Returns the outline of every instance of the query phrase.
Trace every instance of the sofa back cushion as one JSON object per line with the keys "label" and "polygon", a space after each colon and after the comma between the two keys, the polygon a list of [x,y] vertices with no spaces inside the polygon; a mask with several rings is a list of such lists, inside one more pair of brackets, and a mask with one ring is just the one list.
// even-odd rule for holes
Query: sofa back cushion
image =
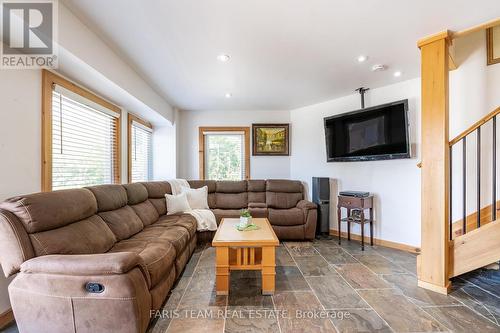
{"label": "sofa back cushion", "polygon": [[116,237],[118,241],[126,239],[136,234],[142,230],[144,226],[141,220],[130,206],[125,206],[115,210],[110,211],[102,212],[98,214],[106,223]]}
{"label": "sofa back cushion", "polygon": [[216,181],[216,207],[219,209],[240,209],[248,207],[248,202],[247,181]]}
{"label": "sofa back cushion", "polygon": [[99,215],[94,215],[88,218],[56,229],[29,234],[36,256],[55,254],[88,254],[105,253],[115,244],[117,239],[113,233]]}
{"label": "sofa back cushion", "polygon": [[303,186],[300,181],[284,180],[266,180],[266,203],[269,208],[283,209],[287,209],[295,207],[299,201],[303,199]]}
{"label": "sofa back cushion", "polygon": [[148,193],[148,197],[150,202],[154,206],[157,211],[159,215],[165,215],[167,212],[165,194],[172,194],[171,187],[169,183],[165,181],[156,181],[154,182],[147,182],[141,183],[146,189]]}
{"label": "sofa back cushion", "polygon": [[100,185],[99,186],[89,187],[88,188],[94,195],[97,201],[98,209],[98,214],[106,223],[118,240],[126,239],[139,232],[144,228],[142,221],[131,207],[127,205],[128,203],[127,191],[123,185]]}
{"label": "sofa back cushion", "polygon": [[[101,217],[97,216],[98,204],[94,195],[89,189],[71,189],[33,194],[11,198],[0,204],[3,209],[3,220],[9,225],[11,230],[14,230],[20,246],[23,250],[23,261],[27,260],[34,256],[53,254],[86,254],[103,253],[107,251],[116,243],[117,239]],[[19,263],[8,267],[8,274],[18,271]],[[16,252],[7,255],[15,256]]]}
{"label": "sofa back cushion", "polygon": [[99,185],[97,186],[87,187],[94,195],[97,202],[99,212],[103,212],[118,209],[127,205],[128,200],[127,195],[125,188],[121,185]]}
{"label": "sofa back cushion", "polygon": [[139,183],[133,183],[131,184],[127,184],[123,185],[127,195],[127,204],[132,206],[143,202],[147,200],[148,198],[148,192],[146,188],[143,184]]}
{"label": "sofa back cushion", "polygon": [[144,226],[150,225],[156,222],[159,218],[159,214],[157,210],[148,198],[148,191],[144,185],[140,183],[133,183],[124,185],[123,186],[127,193],[128,201],[128,205],[131,207],[141,220]]}
{"label": "sofa back cushion", "polygon": [[248,202],[249,204],[254,203],[266,203],[266,181],[264,180],[248,180],[247,182],[248,198]]}
{"label": "sofa back cushion", "polygon": [[45,231],[60,227],[85,219],[93,215],[97,212],[97,203],[95,198],[89,190],[85,189],[73,189],[51,192],[44,192],[11,198],[0,204],[0,207],[14,214],[21,222],[28,233],[32,233]]}

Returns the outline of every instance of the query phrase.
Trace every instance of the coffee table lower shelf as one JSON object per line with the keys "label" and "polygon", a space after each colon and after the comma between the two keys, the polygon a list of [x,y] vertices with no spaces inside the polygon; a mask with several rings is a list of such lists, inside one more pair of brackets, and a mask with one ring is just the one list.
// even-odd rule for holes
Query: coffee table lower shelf
{"label": "coffee table lower shelf", "polygon": [[216,249],[216,291],[217,295],[229,295],[230,271],[235,270],[260,270],[262,277],[262,295],[270,295],[274,294],[275,288],[275,246],[249,247],[228,247],[218,246]]}

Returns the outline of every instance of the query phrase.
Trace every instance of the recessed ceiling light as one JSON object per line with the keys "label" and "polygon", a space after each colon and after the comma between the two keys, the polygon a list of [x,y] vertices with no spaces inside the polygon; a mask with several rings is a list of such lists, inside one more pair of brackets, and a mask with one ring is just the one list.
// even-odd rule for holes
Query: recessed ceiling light
{"label": "recessed ceiling light", "polygon": [[382,71],[386,70],[386,66],[382,64],[377,64],[372,67],[372,71]]}
{"label": "recessed ceiling light", "polygon": [[232,94],[230,93],[226,93],[225,96],[225,98],[231,98],[232,96]]}
{"label": "recessed ceiling light", "polygon": [[364,55],[361,55],[357,57],[357,61],[361,63],[366,61],[368,58],[368,57]]}
{"label": "recessed ceiling light", "polygon": [[394,77],[399,77],[403,74],[402,73],[401,71],[397,71],[393,73]]}
{"label": "recessed ceiling light", "polygon": [[226,54],[221,54],[217,56],[217,59],[221,62],[226,62],[230,60],[230,56]]}

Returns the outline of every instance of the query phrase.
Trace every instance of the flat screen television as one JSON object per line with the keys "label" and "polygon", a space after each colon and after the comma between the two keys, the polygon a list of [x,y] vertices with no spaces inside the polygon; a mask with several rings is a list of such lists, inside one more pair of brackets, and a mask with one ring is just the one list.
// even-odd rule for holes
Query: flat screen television
{"label": "flat screen television", "polygon": [[410,148],[408,114],[408,99],[394,102],[324,118],[327,158],[327,162],[344,161],[363,161],[410,158]]}

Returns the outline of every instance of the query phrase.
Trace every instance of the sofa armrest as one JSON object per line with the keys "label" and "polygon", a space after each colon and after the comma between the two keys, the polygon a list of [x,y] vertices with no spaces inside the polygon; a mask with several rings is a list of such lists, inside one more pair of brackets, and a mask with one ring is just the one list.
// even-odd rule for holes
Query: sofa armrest
{"label": "sofa armrest", "polygon": [[300,200],[297,204],[297,208],[302,209],[310,210],[311,209],[316,209],[317,207],[317,205],[309,201],[305,200]]}
{"label": "sofa armrest", "polygon": [[152,303],[149,275],[144,270],[143,260],[133,252],[80,255],[48,255],[31,259],[21,264],[21,271],[8,286],[13,309],[20,332],[118,332],[129,333],[146,332],[151,317]]}
{"label": "sofa armrest", "polygon": [[90,276],[103,275],[124,274],[137,267],[141,270],[148,285],[150,285],[149,275],[142,259],[137,254],[130,252],[118,252],[114,253],[95,254],[77,255],[49,255],[37,257],[24,262],[21,266],[21,272],[26,273],[39,273],[65,275]]}
{"label": "sofa armrest", "polygon": [[249,203],[248,206],[248,208],[267,208],[267,204],[265,203]]}

